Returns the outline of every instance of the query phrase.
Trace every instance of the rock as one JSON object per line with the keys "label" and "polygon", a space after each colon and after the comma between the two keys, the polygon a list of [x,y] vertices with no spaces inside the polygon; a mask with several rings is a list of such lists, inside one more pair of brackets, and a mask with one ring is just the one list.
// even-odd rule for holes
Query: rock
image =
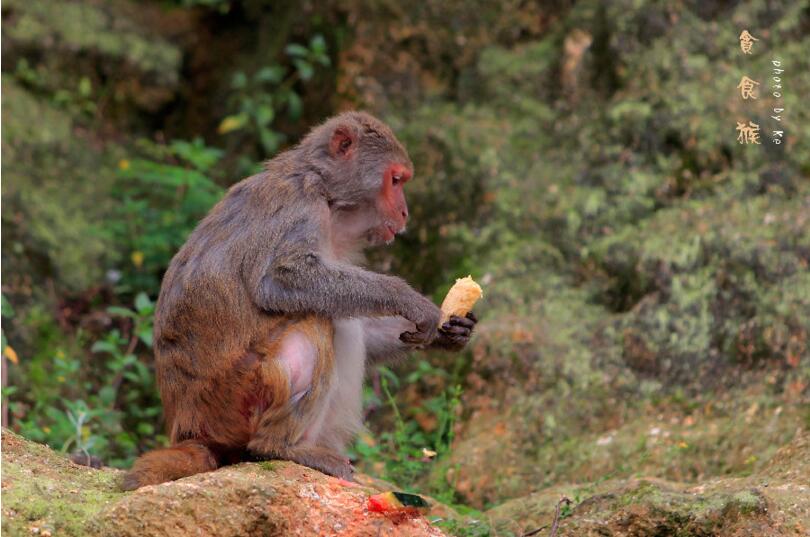
{"label": "rock", "polygon": [[4,535],[135,536],[139,537],[185,535],[212,536],[301,536],[338,534],[348,536],[443,536],[443,532],[433,526],[423,517],[395,520],[367,511],[365,507],[368,496],[382,491],[369,485],[350,484],[290,462],[245,463],[128,493],[121,492],[119,487],[122,471],[108,468],[97,470],[73,464],[67,457],[3,429],[2,527]]}
{"label": "rock", "polygon": [[722,537],[727,536],[810,536],[810,485],[808,469],[810,458],[810,433],[805,432],[779,451],[759,472],[749,477],[712,479],[699,484],[682,484],[659,479],[633,479],[608,481],[590,486],[557,486],[520,498],[509,501],[487,512],[496,535],[522,534],[552,523],[557,503],[563,495],[574,500],[573,508],[562,514],[559,536],[635,536],[678,535]]}

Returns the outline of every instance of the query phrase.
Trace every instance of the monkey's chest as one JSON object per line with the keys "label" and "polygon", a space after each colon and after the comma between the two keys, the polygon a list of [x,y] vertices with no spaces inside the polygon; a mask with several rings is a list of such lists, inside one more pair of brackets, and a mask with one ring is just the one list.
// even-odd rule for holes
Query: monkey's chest
{"label": "monkey's chest", "polygon": [[333,343],[334,366],[330,372],[329,387],[322,395],[322,399],[319,403],[308,424],[303,439],[306,443],[333,445],[337,450],[343,450],[345,444],[362,426],[362,387],[366,356],[362,321],[358,319],[333,321],[334,332]]}

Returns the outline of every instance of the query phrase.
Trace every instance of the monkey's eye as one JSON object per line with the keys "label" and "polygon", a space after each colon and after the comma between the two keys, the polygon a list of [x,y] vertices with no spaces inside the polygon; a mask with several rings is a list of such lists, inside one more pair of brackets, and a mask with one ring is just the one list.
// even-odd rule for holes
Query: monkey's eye
{"label": "monkey's eye", "polygon": [[397,175],[393,176],[392,177],[392,184],[395,186],[401,183],[402,181],[402,177]]}

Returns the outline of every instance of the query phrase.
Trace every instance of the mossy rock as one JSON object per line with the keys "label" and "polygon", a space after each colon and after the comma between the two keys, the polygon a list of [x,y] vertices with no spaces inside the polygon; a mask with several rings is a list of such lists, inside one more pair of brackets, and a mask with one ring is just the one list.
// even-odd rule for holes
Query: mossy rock
{"label": "mossy rock", "polygon": [[96,470],[74,464],[65,456],[40,445],[27,441],[4,428],[2,435],[3,467],[2,485],[3,533],[10,536],[50,535],[81,536],[183,536],[191,534],[213,537],[227,535],[236,537],[339,534],[349,536],[376,535],[441,537],[444,533],[430,524],[425,517],[389,517],[368,511],[366,507],[369,495],[379,493],[379,489],[371,485],[351,484],[289,462],[277,462],[271,465],[246,463],[160,485],[145,487],[133,492],[121,493],[120,484],[123,472],[108,468]]}
{"label": "mossy rock", "polygon": [[557,504],[563,495],[573,501],[572,508],[563,508],[559,535],[582,536],[586,535],[651,537],[661,535],[716,537],[749,535],[804,536],[810,529],[810,486],[805,472],[810,455],[810,435],[803,433],[779,451],[762,471],[745,478],[710,479],[698,484],[685,484],[655,479],[637,479],[604,481],[591,485],[558,486],[507,502],[486,512],[497,535],[518,535],[551,524]]}

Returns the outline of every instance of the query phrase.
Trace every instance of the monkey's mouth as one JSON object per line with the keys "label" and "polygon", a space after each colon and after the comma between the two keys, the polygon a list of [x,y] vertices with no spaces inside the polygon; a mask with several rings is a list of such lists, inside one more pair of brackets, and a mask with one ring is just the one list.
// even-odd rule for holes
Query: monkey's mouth
{"label": "monkey's mouth", "polygon": [[397,231],[393,224],[388,223],[384,225],[383,234],[384,242],[389,243],[393,241]]}

